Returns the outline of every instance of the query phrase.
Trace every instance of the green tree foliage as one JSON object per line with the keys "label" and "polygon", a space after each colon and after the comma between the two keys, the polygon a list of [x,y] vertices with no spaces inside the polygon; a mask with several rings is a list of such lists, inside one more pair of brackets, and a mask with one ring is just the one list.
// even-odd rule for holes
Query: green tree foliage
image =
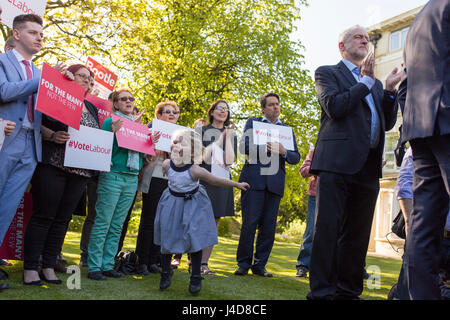
{"label": "green tree foliage", "polygon": [[[248,116],[260,116],[259,100],[262,94],[271,91],[281,96],[282,114],[281,120],[293,127],[302,158],[300,165],[287,167],[286,191],[280,207],[281,225],[306,214],[306,188],[307,180],[300,177],[298,170],[315,138],[318,129],[320,109],[316,100],[313,81],[303,68],[302,43],[290,39],[296,20],[300,19],[301,6],[306,5],[306,0],[68,0],[48,0],[45,18],[45,44],[36,61],[53,63],[60,60],[70,63],[84,63],[89,55],[119,74],[121,85],[129,86],[138,98],[138,107],[148,110],[145,120],[150,121],[156,104],[164,100],[175,100],[180,106],[182,114],[180,124],[191,126],[196,118],[207,117],[206,112],[210,104],[217,99],[225,99],[230,102],[233,117],[240,131]],[[242,155],[233,168],[233,177],[237,177],[244,160]],[[0,27],[5,38],[11,33],[4,25]]]}

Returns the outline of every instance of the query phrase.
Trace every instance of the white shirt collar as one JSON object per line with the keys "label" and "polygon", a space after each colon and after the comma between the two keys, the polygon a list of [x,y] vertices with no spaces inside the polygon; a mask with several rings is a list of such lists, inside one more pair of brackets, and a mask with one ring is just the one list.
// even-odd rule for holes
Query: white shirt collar
{"label": "white shirt collar", "polygon": [[12,51],[16,57],[20,64],[23,60],[26,60],[30,62],[30,66],[32,61],[24,58],[16,49],[12,49]]}
{"label": "white shirt collar", "polygon": [[360,68],[351,62],[345,59],[342,59],[342,61],[351,72],[353,72],[354,69],[357,68],[359,69]]}
{"label": "white shirt collar", "polygon": [[[270,123],[273,123],[269,120],[268,120],[264,115],[262,120],[263,122],[266,121]],[[275,124],[279,125],[283,123],[278,119],[280,118],[278,118],[275,123]]]}

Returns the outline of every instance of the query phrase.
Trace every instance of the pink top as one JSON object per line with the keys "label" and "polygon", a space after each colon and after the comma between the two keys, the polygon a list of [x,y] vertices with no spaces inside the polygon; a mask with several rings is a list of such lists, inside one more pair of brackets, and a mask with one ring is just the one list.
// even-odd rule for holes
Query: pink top
{"label": "pink top", "polygon": [[310,170],[311,163],[314,152],[314,148],[311,148],[308,154],[299,171],[302,177],[306,178],[309,177],[308,188],[308,195],[311,196],[316,196],[316,192],[317,176],[315,175],[310,174],[309,170]]}

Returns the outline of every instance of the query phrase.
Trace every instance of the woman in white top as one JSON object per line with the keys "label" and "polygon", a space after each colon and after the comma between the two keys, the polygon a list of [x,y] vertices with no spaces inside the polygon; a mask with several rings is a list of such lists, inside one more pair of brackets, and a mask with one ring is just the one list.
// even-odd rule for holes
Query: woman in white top
{"label": "woman in white top", "polygon": [[[138,234],[136,248],[136,253],[139,259],[138,273],[144,275],[151,273],[160,273],[159,267],[161,254],[159,246],[154,244],[154,222],[158,203],[163,191],[167,188],[168,184],[167,177],[164,176],[162,170],[162,164],[164,160],[169,158],[169,154],[166,152],[155,150],[156,156],[148,156],[142,171],[142,178],[139,185],[138,190],[142,192],[142,199],[143,203]],[[176,124],[180,114],[179,106],[173,101],[165,101],[156,105],[155,110],[155,117],[160,120]]]}

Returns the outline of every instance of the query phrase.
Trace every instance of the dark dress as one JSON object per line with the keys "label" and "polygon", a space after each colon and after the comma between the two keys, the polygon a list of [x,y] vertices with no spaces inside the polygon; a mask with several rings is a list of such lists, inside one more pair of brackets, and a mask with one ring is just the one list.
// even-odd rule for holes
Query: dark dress
{"label": "dark dress", "polygon": [[[224,187],[214,186],[207,183],[208,182],[200,181],[205,187],[209,198],[210,198],[215,218],[225,217],[226,216],[235,216],[234,207],[234,196],[232,187]],[[203,145],[205,148],[218,139],[220,135],[225,129],[217,129],[210,124],[200,128],[201,130]],[[235,155],[237,155],[237,136],[233,134],[233,140],[232,142],[234,150]],[[211,165],[204,162],[200,165],[211,173]],[[224,142],[223,147],[225,153],[225,144]]]}

